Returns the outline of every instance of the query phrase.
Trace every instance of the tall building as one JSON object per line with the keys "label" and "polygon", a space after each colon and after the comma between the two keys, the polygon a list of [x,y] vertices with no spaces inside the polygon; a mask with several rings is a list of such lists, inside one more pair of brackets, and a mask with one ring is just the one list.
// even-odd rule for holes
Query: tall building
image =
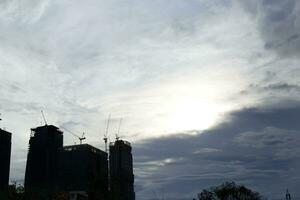
{"label": "tall building", "polygon": [[107,153],[87,144],[78,145],[66,146],[61,150],[60,154],[58,174],[58,178],[59,190],[62,191],[75,194],[86,194],[88,197],[88,199],[108,199],[108,158]]}
{"label": "tall building", "polygon": [[112,199],[119,200],[135,200],[134,185],[133,165],[132,154],[132,148],[130,143],[126,141],[121,140],[117,140],[113,143],[110,143],[109,150],[110,155],[109,156],[110,188],[110,192],[112,196]]}
{"label": "tall building", "polygon": [[29,143],[29,148],[27,157],[27,161],[25,175],[25,192],[28,199],[49,199],[53,191],[55,184],[55,179],[57,171],[57,166],[59,151],[63,146],[63,132],[59,130],[59,128],[52,125],[43,126],[31,129],[31,133]]}
{"label": "tall building", "polygon": [[10,162],[11,150],[11,133],[8,132],[4,130],[0,129],[0,171],[0,192],[3,192],[7,190],[9,181]]}

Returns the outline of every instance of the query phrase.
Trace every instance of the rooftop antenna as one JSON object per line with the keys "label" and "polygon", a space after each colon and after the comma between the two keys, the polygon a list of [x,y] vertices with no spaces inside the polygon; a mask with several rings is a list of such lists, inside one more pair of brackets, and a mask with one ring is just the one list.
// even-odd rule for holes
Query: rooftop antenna
{"label": "rooftop antenna", "polygon": [[47,127],[47,122],[45,118],[43,110],[41,110],[41,113],[45,124]]}
{"label": "rooftop antenna", "polygon": [[109,114],[107,122],[106,130],[104,136],[103,141],[104,139],[105,145],[105,151],[107,154],[108,150],[107,146],[108,136],[107,138],[108,134],[109,124],[110,122],[111,114]]}
{"label": "rooftop antenna", "polygon": [[[73,136],[78,138],[80,142],[81,145],[83,143],[81,142],[87,138],[83,136],[86,134],[83,132],[81,136],[81,137],[76,134],[68,129],[62,126],[59,126],[68,132],[73,135]],[[75,143],[76,145],[76,142]]]}
{"label": "rooftop antenna", "polygon": [[120,139],[119,134],[122,122],[123,118],[120,118],[120,120],[118,130],[116,136],[116,140],[119,140]]}
{"label": "rooftop antenna", "polygon": [[291,195],[288,190],[287,188],[286,193],[286,200],[291,200]]}

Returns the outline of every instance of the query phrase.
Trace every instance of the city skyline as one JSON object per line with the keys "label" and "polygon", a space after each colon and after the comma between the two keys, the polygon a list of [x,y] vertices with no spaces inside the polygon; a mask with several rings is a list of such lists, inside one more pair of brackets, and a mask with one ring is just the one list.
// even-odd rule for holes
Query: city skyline
{"label": "city skyline", "polygon": [[[300,196],[297,187],[300,183],[300,125],[300,70],[299,66],[300,44],[300,3],[295,0],[255,0],[251,1],[233,0],[152,0],[69,1],[65,0],[5,0],[0,3],[0,110],[1,116],[0,127],[12,133],[12,143],[10,180],[22,182],[24,178],[30,129],[44,124],[40,111],[44,111],[48,124],[64,127],[86,137],[84,142],[105,150],[103,137],[106,132],[107,119],[110,112],[112,116],[108,132],[112,141],[118,131],[120,118],[123,119],[119,134],[121,138],[132,142],[134,164],[136,199],[149,200],[155,198],[153,192],[180,200],[192,198],[203,189],[230,180],[250,187],[271,199],[283,198],[287,187],[294,198]],[[65,145],[79,144],[79,139],[69,134],[65,134]]]}

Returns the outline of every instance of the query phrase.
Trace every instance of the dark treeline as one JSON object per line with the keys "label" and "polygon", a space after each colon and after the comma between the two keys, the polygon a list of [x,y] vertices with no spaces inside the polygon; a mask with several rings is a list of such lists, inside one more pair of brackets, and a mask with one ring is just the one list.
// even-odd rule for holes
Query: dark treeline
{"label": "dark treeline", "polygon": [[222,184],[221,185],[212,187],[208,189],[204,189],[201,193],[198,194],[198,200],[266,200],[257,192],[253,191],[245,186],[243,185],[237,185],[236,183],[232,182],[226,182]]}

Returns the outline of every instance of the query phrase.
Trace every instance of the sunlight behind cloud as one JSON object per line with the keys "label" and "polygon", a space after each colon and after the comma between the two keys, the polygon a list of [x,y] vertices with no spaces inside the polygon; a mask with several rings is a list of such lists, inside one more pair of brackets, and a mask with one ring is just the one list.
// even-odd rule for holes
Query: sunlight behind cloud
{"label": "sunlight behind cloud", "polygon": [[178,102],[173,106],[175,111],[170,114],[169,119],[168,129],[172,132],[176,132],[190,130],[203,130],[208,128],[214,124],[217,120],[219,112],[220,112],[217,107],[209,102],[203,101],[196,101],[194,97],[189,97],[191,98],[184,99]]}

